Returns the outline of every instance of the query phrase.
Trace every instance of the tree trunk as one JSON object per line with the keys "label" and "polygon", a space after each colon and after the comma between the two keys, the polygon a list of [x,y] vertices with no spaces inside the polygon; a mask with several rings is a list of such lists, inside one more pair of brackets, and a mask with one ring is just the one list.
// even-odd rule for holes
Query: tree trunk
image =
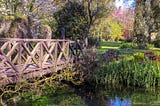
{"label": "tree trunk", "polygon": [[83,41],[83,47],[86,48],[88,47],[88,40],[89,28],[87,27],[84,32]]}

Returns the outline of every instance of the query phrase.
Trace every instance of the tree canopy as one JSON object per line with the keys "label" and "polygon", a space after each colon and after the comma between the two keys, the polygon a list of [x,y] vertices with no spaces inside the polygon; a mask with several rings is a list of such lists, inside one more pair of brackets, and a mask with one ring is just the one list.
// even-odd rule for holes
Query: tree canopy
{"label": "tree canopy", "polygon": [[160,19],[159,21],[160,17],[160,1],[158,0],[136,0],[135,18],[134,29],[134,33],[137,39],[137,41],[140,47],[145,48],[147,44],[147,43],[151,41],[153,36],[158,36],[159,33],[160,35]]}
{"label": "tree canopy", "polygon": [[84,6],[77,2],[69,2],[65,4],[63,8],[55,13],[54,12],[54,16],[56,20],[58,25],[57,24],[57,28],[56,35],[57,35],[61,37],[61,36],[64,32],[66,34],[64,35],[66,38],[75,39],[82,39],[83,37],[84,32],[86,28],[88,25],[88,21],[87,17],[86,13],[87,14],[84,8],[85,8]]}

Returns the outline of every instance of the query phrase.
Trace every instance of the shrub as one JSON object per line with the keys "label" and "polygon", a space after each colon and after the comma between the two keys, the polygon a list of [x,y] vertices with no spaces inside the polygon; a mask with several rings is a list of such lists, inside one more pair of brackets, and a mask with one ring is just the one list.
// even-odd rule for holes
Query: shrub
{"label": "shrub", "polygon": [[100,45],[100,38],[94,37],[89,37],[88,40],[89,47],[99,47]]}
{"label": "shrub", "polygon": [[119,52],[117,50],[111,49],[107,51],[103,54],[102,58],[104,58],[102,60],[106,62],[109,62],[114,61],[119,59]]}
{"label": "shrub", "polygon": [[135,43],[122,43],[119,47],[119,48],[123,49],[126,48],[130,48],[135,49],[139,46]]}
{"label": "shrub", "polygon": [[140,60],[145,58],[145,57],[144,53],[134,53],[134,58],[138,60],[140,59]]}
{"label": "shrub", "polygon": [[151,49],[155,47],[153,44],[147,44],[146,50],[147,49]]}
{"label": "shrub", "polygon": [[160,56],[160,52],[154,52],[154,56]]}
{"label": "shrub", "polygon": [[154,46],[160,48],[160,35],[158,36],[157,36],[155,41],[153,42]]}

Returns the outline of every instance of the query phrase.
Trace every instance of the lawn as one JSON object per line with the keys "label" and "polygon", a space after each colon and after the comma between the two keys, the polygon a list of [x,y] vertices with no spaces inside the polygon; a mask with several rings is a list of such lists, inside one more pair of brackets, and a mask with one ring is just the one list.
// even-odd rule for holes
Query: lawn
{"label": "lawn", "polygon": [[155,51],[160,52],[160,48],[158,48],[152,47],[146,50],[147,49],[132,49],[128,48],[120,49],[120,45],[125,43],[123,42],[102,42],[100,43],[100,47],[101,48],[97,49],[97,53],[100,54],[106,53],[104,52],[110,49],[120,50],[119,51],[120,53],[125,54],[131,54],[137,52],[146,52]]}

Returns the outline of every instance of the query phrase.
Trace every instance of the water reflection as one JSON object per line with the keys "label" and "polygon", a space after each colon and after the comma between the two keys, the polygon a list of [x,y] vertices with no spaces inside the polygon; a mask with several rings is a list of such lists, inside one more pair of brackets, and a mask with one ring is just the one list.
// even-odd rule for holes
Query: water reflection
{"label": "water reflection", "polygon": [[31,102],[28,98],[26,103],[26,101],[24,100],[22,100],[22,105],[19,106],[160,106],[160,89],[151,90],[139,89],[134,89],[128,88],[130,89],[124,88],[120,89],[110,88],[104,89],[103,87],[101,88],[92,88],[88,87],[76,89],[72,88],[68,87],[70,88],[60,89],[56,90],[53,94],[49,96],[47,95],[37,99],[38,100],[32,101]]}
{"label": "water reflection", "polygon": [[108,100],[108,102],[107,106],[132,106],[132,103],[130,99],[120,99],[120,98],[116,96],[115,99],[112,99]]}
{"label": "water reflection", "polygon": [[[97,88],[99,89],[90,89],[85,92],[82,91],[84,90],[79,90],[79,91],[81,95],[77,94],[80,96],[81,96],[87,105],[88,106],[160,106],[160,89],[151,90],[141,89],[133,89],[129,88],[117,89],[111,88],[107,89],[101,88]],[[86,88],[85,89],[86,91]]]}

